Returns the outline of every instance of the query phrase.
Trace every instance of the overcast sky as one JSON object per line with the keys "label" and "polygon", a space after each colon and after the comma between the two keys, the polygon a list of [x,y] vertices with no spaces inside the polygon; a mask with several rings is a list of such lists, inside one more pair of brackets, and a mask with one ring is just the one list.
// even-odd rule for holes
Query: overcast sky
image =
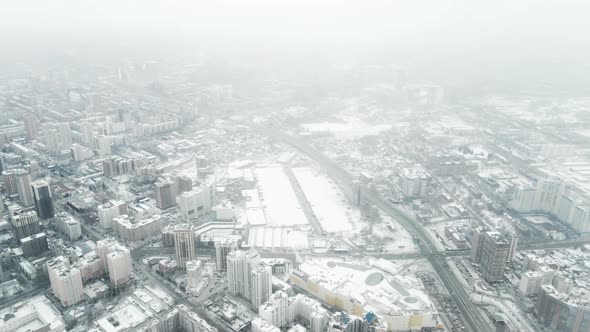
{"label": "overcast sky", "polygon": [[4,1],[0,10],[0,37],[3,49],[12,54],[29,51],[52,51],[75,46],[95,48],[104,51],[123,52],[135,49],[160,49],[173,53],[194,50],[209,54],[250,58],[315,57],[348,58],[373,56],[431,63],[486,63],[553,62],[586,63],[590,57],[588,14],[590,10],[590,1],[472,1],[394,1],[299,0],[295,1],[268,0],[202,1],[99,0],[95,1],[66,0],[36,1]]}

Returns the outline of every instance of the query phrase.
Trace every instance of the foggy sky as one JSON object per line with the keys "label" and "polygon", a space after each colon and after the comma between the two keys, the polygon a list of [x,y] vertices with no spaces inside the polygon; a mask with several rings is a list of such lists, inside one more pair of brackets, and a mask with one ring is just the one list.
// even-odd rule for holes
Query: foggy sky
{"label": "foggy sky", "polygon": [[279,61],[283,59],[336,59],[351,60],[367,57],[428,64],[545,63],[588,63],[590,52],[588,14],[590,7],[587,1],[373,1],[302,0],[298,1],[265,0],[243,1],[143,1],[135,0],[67,1],[63,0],[37,1],[3,1],[0,12],[0,38],[4,55],[18,56],[41,52],[65,51],[76,48],[99,54],[117,54],[136,51],[176,54],[194,52],[255,61]]}

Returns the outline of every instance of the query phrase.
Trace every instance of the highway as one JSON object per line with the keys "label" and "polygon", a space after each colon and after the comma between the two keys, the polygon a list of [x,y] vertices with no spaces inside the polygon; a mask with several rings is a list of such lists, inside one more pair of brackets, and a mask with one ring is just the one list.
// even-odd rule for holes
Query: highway
{"label": "highway", "polygon": [[[364,202],[379,207],[404,227],[415,239],[422,255],[428,259],[441,280],[450,293],[453,299],[463,314],[464,319],[468,331],[477,332],[490,332],[490,325],[488,319],[484,317],[479,309],[470,303],[468,294],[448,267],[444,256],[439,253],[433,240],[421,225],[392,204],[373,192],[364,191],[362,195]],[[331,177],[344,185],[349,186],[353,184],[354,177],[323,154],[307,144],[303,140],[283,133],[277,130],[252,124],[252,128],[267,136],[291,146],[305,154],[321,166],[327,173]]]}

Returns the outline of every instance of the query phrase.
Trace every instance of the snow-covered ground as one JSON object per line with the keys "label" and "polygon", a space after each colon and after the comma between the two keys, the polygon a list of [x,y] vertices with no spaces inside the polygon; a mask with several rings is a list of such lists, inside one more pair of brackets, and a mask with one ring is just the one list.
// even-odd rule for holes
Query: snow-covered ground
{"label": "snow-covered ground", "polygon": [[278,166],[268,166],[255,169],[254,173],[258,182],[257,189],[241,190],[242,195],[245,199],[244,212],[240,219],[250,226],[248,237],[248,245],[252,247],[273,249],[275,248],[309,249],[307,226],[308,222],[289,180],[282,167]]}
{"label": "snow-covered ground", "polygon": [[378,134],[383,131],[389,130],[392,126],[388,124],[371,125],[359,119],[352,117],[342,117],[342,122],[322,122],[301,124],[301,127],[306,131],[314,133],[317,132],[329,132],[339,137],[346,138],[352,138]]}
{"label": "snow-covered ground", "polygon": [[401,225],[382,210],[378,210],[383,221],[382,226],[376,225],[378,226],[373,227],[373,238],[384,243],[383,248],[384,253],[407,253],[416,252],[417,248],[412,236]]}
{"label": "snow-covered ground", "polygon": [[256,168],[255,173],[258,181],[259,195],[259,199],[266,218],[266,225],[279,226],[283,226],[304,225],[308,223],[305,215],[299,203],[296,195],[287,176],[282,167],[272,167]]}
{"label": "snow-covered ground", "polygon": [[344,195],[334,182],[327,177],[314,171],[312,168],[294,168],[293,171],[315,215],[320,223],[323,230],[330,233],[345,232],[350,232],[354,230],[352,218],[357,215],[349,205]]}

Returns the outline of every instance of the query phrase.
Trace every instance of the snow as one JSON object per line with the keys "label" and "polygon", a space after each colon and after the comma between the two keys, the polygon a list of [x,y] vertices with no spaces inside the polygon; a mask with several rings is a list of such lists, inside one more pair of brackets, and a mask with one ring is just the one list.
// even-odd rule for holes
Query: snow
{"label": "snow", "polygon": [[305,215],[299,203],[296,195],[287,176],[281,167],[265,167],[256,169],[256,175],[258,180],[259,198],[265,213],[267,225],[280,226],[304,225],[308,223]]}
{"label": "snow", "polygon": [[325,122],[307,123],[301,125],[304,130],[312,133],[319,132],[329,132],[337,136],[344,138],[355,138],[378,134],[383,131],[389,130],[392,126],[388,124],[371,125],[359,119],[352,117],[343,117],[341,122],[331,122],[323,121]]}
{"label": "snow", "polygon": [[348,203],[345,197],[338,187],[328,177],[317,174],[310,168],[295,168],[293,171],[315,215],[320,223],[323,230],[330,233],[341,232],[348,232],[353,230]]}

